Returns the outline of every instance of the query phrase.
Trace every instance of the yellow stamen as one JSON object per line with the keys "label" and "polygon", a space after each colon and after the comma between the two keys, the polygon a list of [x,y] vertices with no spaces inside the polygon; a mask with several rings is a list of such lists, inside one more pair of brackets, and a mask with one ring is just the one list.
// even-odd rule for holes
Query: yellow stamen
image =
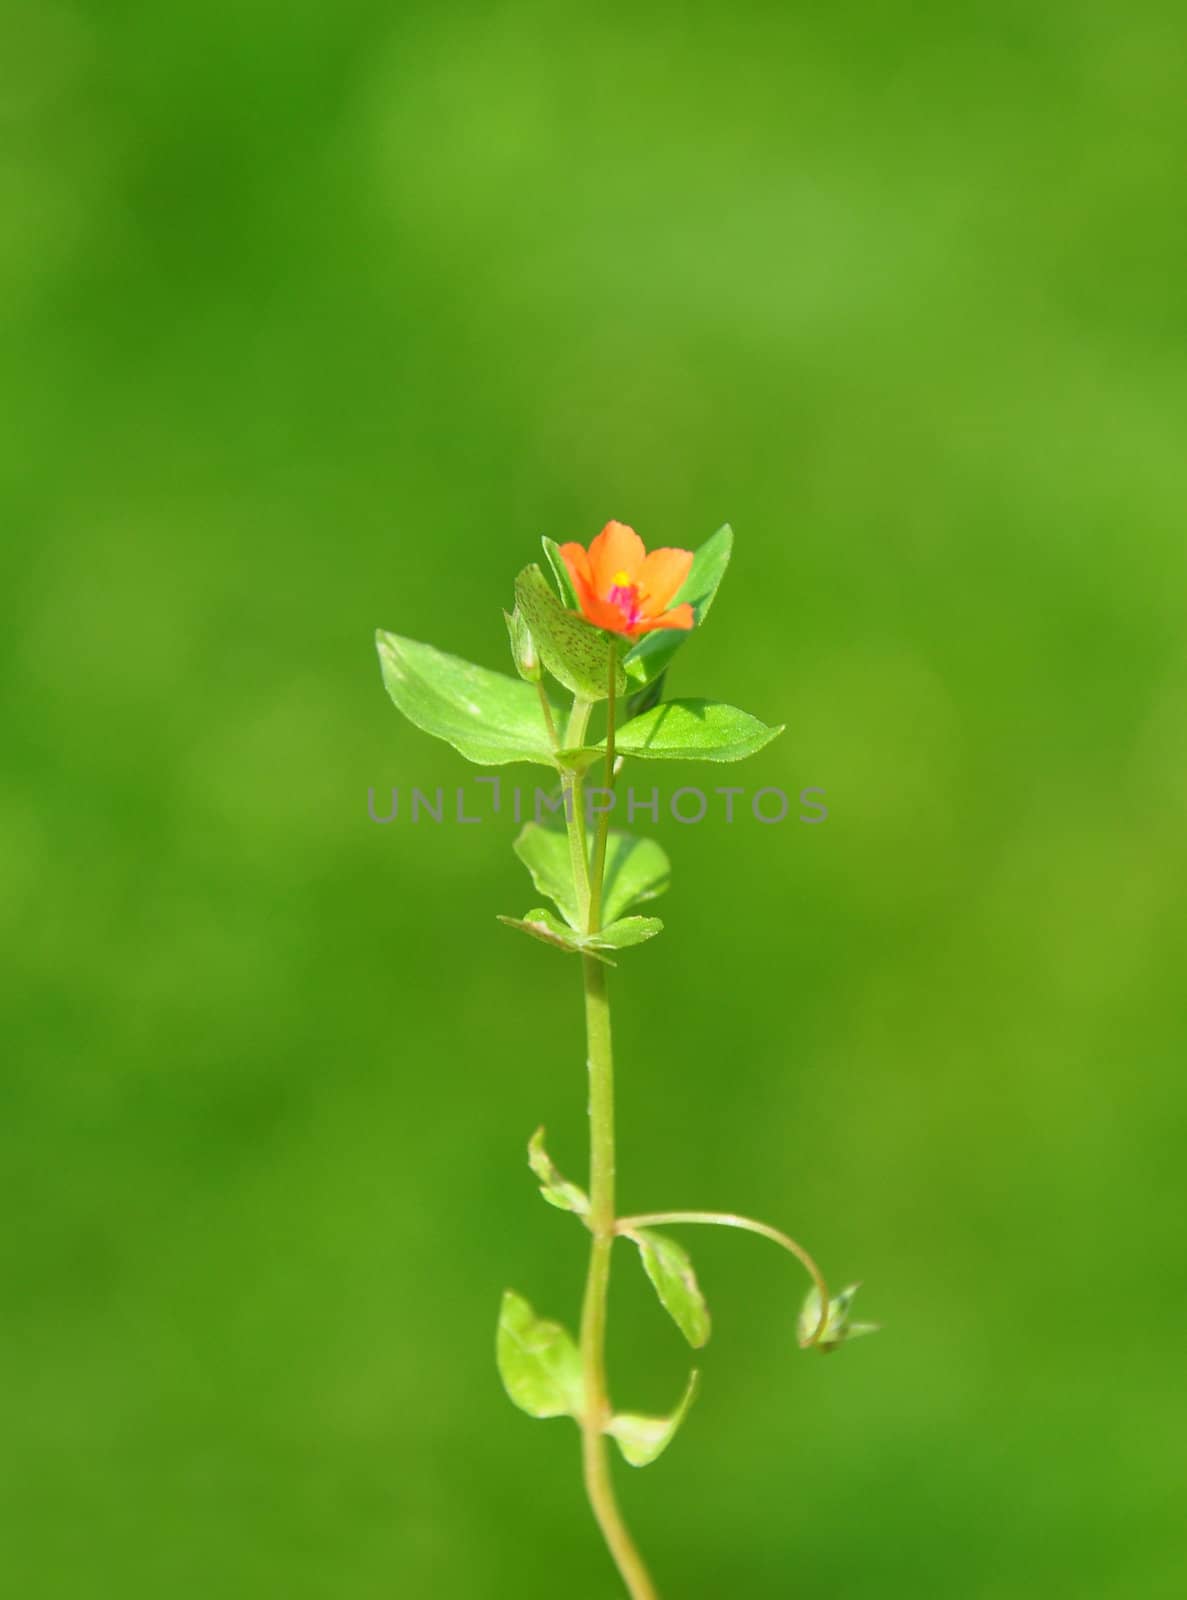
{"label": "yellow stamen", "polygon": [[614,575],[613,581],[615,586],[625,588],[630,586],[630,577],[628,573],[624,571],[620,571]]}

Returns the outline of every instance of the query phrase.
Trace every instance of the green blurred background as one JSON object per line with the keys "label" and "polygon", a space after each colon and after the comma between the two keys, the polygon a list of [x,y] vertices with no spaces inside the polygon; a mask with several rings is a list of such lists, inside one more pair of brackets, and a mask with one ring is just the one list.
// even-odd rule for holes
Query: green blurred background
{"label": "green blurred background", "polygon": [[[682,652],[675,690],[730,699],[789,730],[733,781],[826,789],[828,825],[660,827],[677,872],[661,941],[624,959],[616,988],[623,1205],[726,1205],[795,1230],[887,1331],[826,1362],[798,1355],[791,1331],[803,1284],[778,1254],[750,1238],[686,1233],[717,1318],[697,1410],[660,1464],[620,1475],[625,1508],[669,1600],[782,1597],[1157,1600],[1187,1593],[1184,1492],[1184,912],[1187,319],[1182,16],[1169,3],[771,6],[158,5],[9,0],[0,19],[0,349],[3,365],[3,1029],[0,1530],[7,1593],[35,1597],[613,1598],[619,1591],[582,1504],[572,1426],[531,1423],[507,1404],[492,1369],[493,1317],[506,1283],[572,1323],[584,1258],[571,1221],[539,1205],[522,1154],[537,1121],[574,1177],[584,1170],[579,981],[575,966],[495,925],[534,898],[510,850],[513,827],[374,826],[366,789],[459,783],[477,770],[403,723],[382,692],[371,636],[378,624],[501,668],[501,606],[542,533],[586,540],[614,515],[655,543],[696,544],[729,518],[739,546],[709,627]],[[624,1255],[613,1290],[614,1389],[628,1407],[663,1409],[683,1383],[688,1353]]]}

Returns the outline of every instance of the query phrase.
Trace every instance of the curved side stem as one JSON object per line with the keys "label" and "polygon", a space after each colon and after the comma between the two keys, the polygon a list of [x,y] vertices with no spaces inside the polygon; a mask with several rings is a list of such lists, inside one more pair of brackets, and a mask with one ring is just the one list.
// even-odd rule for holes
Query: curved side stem
{"label": "curved side stem", "polygon": [[640,1228],[670,1224],[707,1224],[736,1228],[762,1236],[781,1246],[796,1258],[813,1279],[820,1298],[821,1309],[816,1328],[810,1338],[802,1342],[802,1348],[810,1348],[818,1343],[827,1323],[830,1300],[827,1284],[820,1269],[808,1251],[790,1236],[764,1223],[735,1214],[709,1211],[670,1211],[637,1215],[619,1219],[615,1230],[621,1235],[627,1235]]}

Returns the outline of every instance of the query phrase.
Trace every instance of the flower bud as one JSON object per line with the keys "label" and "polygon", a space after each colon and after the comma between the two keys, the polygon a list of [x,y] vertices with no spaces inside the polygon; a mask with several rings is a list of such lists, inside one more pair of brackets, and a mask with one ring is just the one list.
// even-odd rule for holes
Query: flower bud
{"label": "flower bud", "polygon": [[521,678],[529,682],[540,682],[542,672],[539,657],[529,629],[517,605],[512,613],[503,612],[508,631],[514,663]]}

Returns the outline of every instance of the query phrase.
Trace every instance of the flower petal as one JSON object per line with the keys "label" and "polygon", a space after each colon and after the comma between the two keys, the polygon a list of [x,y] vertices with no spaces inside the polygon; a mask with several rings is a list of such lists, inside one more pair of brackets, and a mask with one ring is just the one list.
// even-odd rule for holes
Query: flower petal
{"label": "flower petal", "polygon": [[687,577],[693,561],[693,552],[681,549],[664,547],[655,550],[647,555],[641,566],[637,580],[641,593],[641,609],[644,616],[653,617],[659,614],[678,591]]}
{"label": "flower petal", "polygon": [[[632,585],[645,559],[645,548],[642,541],[631,527],[611,520],[591,543],[588,554],[594,587],[599,595],[606,596],[612,587]],[[625,574],[626,584],[620,582]]]}
{"label": "flower petal", "polygon": [[619,633],[627,632],[626,618],[621,608],[612,602],[599,596],[585,579],[570,568],[581,613],[593,625]]}
{"label": "flower petal", "polygon": [[566,566],[575,587],[579,579],[592,584],[592,577],[588,552],[580,543],[570,542],[559,547],[559,552]]}
{"label": "flower petal", "polygon": [[694,625],[694,612],[690,603],[685,602],[657,617],[640,619],[632,630],[632,636],[661,629],[673,629],[690,630]]}

